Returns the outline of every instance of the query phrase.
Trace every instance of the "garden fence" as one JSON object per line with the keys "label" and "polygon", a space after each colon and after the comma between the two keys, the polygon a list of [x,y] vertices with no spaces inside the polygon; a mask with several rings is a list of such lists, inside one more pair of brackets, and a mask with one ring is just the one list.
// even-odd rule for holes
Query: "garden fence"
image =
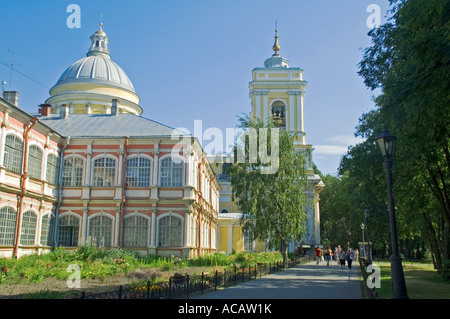
{"label": "garden fence", "polygon": [[213,273],[203,273],[199,275],[176,277],[172,277],[167,281],[162,281],[154,283],[147,281],[146,285],[130,286],[120,286],[116,289],[104,292],[88,294],[83,291],[78,299],[171,299],[190,298],[196,295],[200,295],[210,291],[215,290],[220,287],[226,288],[233,285],[254,279],[292,267],[310,259],[309,257],[297,259],[291,259],[285,264],[279,262],[264,264],[257,264],[253,266],[244,268],[235,268],[231,270],[226,270],[222,272],[216,271]]}

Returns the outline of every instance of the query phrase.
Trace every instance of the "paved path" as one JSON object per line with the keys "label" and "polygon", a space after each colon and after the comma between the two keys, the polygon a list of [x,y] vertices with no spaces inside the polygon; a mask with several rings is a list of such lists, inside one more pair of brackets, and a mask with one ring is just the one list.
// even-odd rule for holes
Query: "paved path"
{"label": "paved path", "polygon": [[215,291],[199,296],[193,299],[362,299],[361,288],[359,280],[359,266],[357,262],[353,262],[351,271],[346,267],[343,269],[334,263],[328,267],[324,261],[318,265],[314,262],[309,263],[291,268],[234,286],[228,288]]}

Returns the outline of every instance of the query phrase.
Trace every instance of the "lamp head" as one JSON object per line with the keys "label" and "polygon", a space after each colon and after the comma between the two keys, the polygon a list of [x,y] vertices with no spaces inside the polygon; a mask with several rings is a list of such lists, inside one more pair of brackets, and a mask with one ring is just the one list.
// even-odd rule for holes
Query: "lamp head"
{"label": "lamp head", "polygon": [[389,157],[389,158],[393,156],[395,148],[396,137],[389,132],[385,126],[382,134],[377,137],[377,141],[379,145],[383,157]]}

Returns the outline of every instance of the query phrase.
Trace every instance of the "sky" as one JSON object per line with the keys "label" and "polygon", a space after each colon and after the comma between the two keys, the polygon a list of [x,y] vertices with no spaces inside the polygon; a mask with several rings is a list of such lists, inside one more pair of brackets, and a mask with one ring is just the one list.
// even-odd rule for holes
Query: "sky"
{"label": "sky", "polygon": [[[89,37],[98,30],[100,21],[110,40],[109,47],[111,57],[127,74],[140,98],[140,105],[144,110],[142,116],[175,128],[185,128],[194,134],[194,123],[202,123],[200,134],[210,128],[217,128],[223,132],[224,145],[228,144],[225,138],[225,129],[236,127],[240,115],[250,113],[249,85],[252,69],[263,66],[264,61],[273,54],[272,47],[277,23],[280,49],[279,53],[290,61],[290,66],[303,68],[303,79],[308,82],[304,99],[304,118],[307,144],[314,145],[313,161],[322,173],[336,175],[340,160],[350,146],[361,141],[354,137],[355,129],[362,114],[374,108],[373,92],[366,88],[361,77],[357,73],[364,49],[371,45],[369,34],[374,21],[387,22],[388,0],[121,0],[69,0],[1,0],[2,18],[0,22],[0,82],[6,81],[3,90],[19,91],[19,107],[30,113],[36,113],[38,108],[49,96],[49,90],[69,66],[86,55],[91,43]],[[80,8],[79,19],[74,21],[71,3]],[[380,20],[373,19],[377,13],[373,6],[380,9]],[[211,141],[203,137],[204,146]]]}

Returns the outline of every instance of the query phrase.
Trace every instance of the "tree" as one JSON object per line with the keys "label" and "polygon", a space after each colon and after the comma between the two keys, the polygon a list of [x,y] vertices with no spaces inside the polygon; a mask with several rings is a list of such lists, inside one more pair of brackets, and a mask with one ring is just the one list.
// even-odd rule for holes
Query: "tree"
{"label": "tree", "polygon": [[[294,138],[284,130],[274,128],[270,123],[266,126],[261,122],[251,120],[247,117],[242,117],[239,126],[245,133],[235,146],[235,152],[234,163],[230,167],[228,171],[231,181],[233,196],[237,200],[239,209],[242,213],[241,223],[245,234],[254,240],[258,240],[267,243],[269,247],[282,248],[283,258],[286,262],[289,241],[294,240],[300,241],[304,235],[305,229],[307,198],[304,193],[307,180],[305,156],[302,152],[294,150]],[[271,161],[266,160],[264,154],[270,154]],[[276,167],[276,170],[268,170],[269,167]]]}
{"label": "tree", "polygon": [[366,49],[358,73],[362,76],[367,87],[373,90],[380,88],[382,92],[374,100],[378,108],[365,118],[371,120],[363,122],[358,130],[368,136],[373,137],[380,133],[384,123],[397,138],[397,148],[394,166],[394,189],[397,201],[400,228],[407,232],[414,224],[415,216],[422,216],[436,267],[442,267],[442,259],[448,259],[450,251],[448,236],[448,230],[450,223],[450,94],[450,2],[443,0],[424,1],[420,0],[391,0],[392,16],[388,22],[368,34],[372,37],[372,46]]}

